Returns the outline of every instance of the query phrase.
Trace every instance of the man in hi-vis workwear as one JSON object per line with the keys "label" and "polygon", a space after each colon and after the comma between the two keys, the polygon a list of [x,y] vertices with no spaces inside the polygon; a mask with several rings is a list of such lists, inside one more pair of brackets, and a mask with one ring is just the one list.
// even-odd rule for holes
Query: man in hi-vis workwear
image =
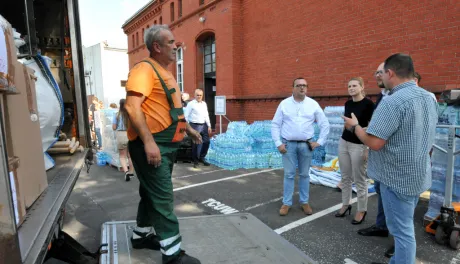
{"label": "man in hi-vis workwear", "polygon": [[176,58],[176,47],[173,34],[166,25],[155,25],[145,31],[144,40],[150,56],[137,64],[130,71],[126,87],[127,92],[126,107],[130,121],[128,128],[129,150],[135,170],[140,182],[139,192],[141,199],[139,203],[137,218],[137,226],[133,233],[131,241],[134,249],[147,248],[155,250],[161,250],[163,263],[174,264],[200,264],[198,259],[188,256],[181,248],[181,239],[178,220],[174,213],[173,190],[171,175],[177,151],[186,131],[195,143],[200,144],[202,140],[200,134],[189,126],[186,122],[182,107],[180,90],[172,74],[167,68]]}

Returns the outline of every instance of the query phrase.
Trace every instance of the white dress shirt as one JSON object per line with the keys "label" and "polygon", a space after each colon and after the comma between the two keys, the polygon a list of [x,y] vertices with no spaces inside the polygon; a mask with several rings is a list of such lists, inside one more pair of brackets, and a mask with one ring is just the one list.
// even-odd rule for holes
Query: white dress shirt
{"label": "white dress shirt", "polygon": [[206,123],[209,128],[211,127],[209,115],[207,107],[207,104],[203,101],[199,102],[195,100],[192,100],[192,101],[188,103],[186,108],[184,108],[184,114],[187,122],[191,123],[195,123],[202,124]]}
{"label": "white dress shirt", "polygon": [[96,110],[98,111],[94,111],[94,115],[93,118],[95,126],[95,128],[101,128],[102,124],[100,115],[100,111]]}
{"label": "white dress shirt", "polygon": [[323,111],[318,103],[314,100],[306,96],[302,102],[296,102],[292,96],[283,100],[278,107],[272,122],[271,134],[277,148],[282,144],[281,137],[289,141],[304,141],[314,137],[314,129],[313,124],[316,120],[320,129],[320,134],[317,143],[323,146],[329,133],[329,123]]}

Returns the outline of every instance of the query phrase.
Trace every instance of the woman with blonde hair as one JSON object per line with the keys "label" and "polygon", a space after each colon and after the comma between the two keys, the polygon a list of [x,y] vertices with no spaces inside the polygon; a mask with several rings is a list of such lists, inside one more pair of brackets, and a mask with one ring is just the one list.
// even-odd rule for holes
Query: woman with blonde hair
{"label": "woman with blonde hair", "polygon": [[[125,180],[130,182],[130,178],[134,176],[133,167],[129,153],[127,148],[128,146],[128,142],[127,131],[129,118],[127,112],[125,108],[125,99],[121,99],[119,103],[119,111],[114,117],[112,121],[112,127],[116,134],[117,147],[119,152],[120,163],[125,174]],[[126,161],[128,158],[129,165],[129,169],[128,169]]]}
{"label": "woman with blonde hair", "polygon": [[[344,129],[339,145],[339,152],[338,156],[340,169],[342,177],[342,201],[343,205],[340,211],[336,213],[335,217],[344,217],[348,211],[350,215],[352,207],[350,203],[352,195],[352,183],[354,182],[357,188],[358,208],[352,222],[355,225],[360,224],[364,221],[367,214],[368,188],[366,170],[367,155],[368,149],[358,138],[352,131]],[[348,85],[348,93],[353,98],[345,103],[345,116],[350,118],[353,113],[356,116],[361,127],[367,127],[371,119],[375,107],[373,102],[369,99],[365,97],[364,88],[364,80],[360,77],[356,77],[349,80]]]}

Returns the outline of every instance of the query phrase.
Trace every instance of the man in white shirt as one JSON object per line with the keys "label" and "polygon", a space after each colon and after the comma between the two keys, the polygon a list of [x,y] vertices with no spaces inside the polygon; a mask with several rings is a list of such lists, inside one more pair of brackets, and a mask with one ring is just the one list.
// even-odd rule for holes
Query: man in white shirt
{"label": "man in white shirt", "polygon": [[[329,123],[323,111],[318,103],[305,95],[308,87],[307,81],[303,78],[296,78],[293,83],[293,96],[282,101],[278,107],[272,122],[272,137],[278,150],[283,154],[284,182],[283,204],[280,210],[280,216],[286,216],[292,204],[292,198],[294,190],[294,180],[296,173],[296,166],[298,163],[299,173],[299,191],[301,207],[305,214],[310,215],[314,212],[309,204],[309,187],[310,181],[309,172],[313,150],[325,143],[329,132]],[[316,120],[320,128],[320,134],[317,142],[310,141],[314,136],[314,127],[313,125]]]}
{"label": "man in white shirt", "polygon": [[202,162],[205,166],[209,166],[210,164],[204,160],[204,159],[207,154],[209,146],[209,134],[211,134],[211,128],[209,115],[207,107],[206,102],[203,101],[203,90],[199,89],[195,89],[195,100],[188,103],[185,109],[185,116],[186,120],[190,123],[191,127],[198,131],[202,137],[202,144],[197,145],[192,143],[192,159],[194,163],[194,168],[198,168],[198,161]]}

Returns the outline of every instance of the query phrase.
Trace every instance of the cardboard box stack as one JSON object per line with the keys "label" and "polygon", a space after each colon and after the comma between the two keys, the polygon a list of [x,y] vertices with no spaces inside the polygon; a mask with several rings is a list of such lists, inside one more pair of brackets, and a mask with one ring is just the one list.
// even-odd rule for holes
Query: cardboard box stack
{"label": "cardboard box stack", "polygon": [[[20,226],[26,214],[26,209],[31,206],[47,187],[48,185],[43,156],[42,147],[42,142],[40,132],[40,124],[36,114],[38,112],[35,94],[35,78],[33,70],[19,63],[17,59],[16,49],[12,35],[12,28],[4,18],[0,16],[0,80],[0,84],[6,84],[9,86],[0,88],[2,99],[1,105],[5,126],[7,150],[8,156],[15,159],[10,159],[11,163],[9,169],[14,185],[15,190],[13,200],[16,201],[17,221]],[[6,36],[2,38],[1,35]]]}

